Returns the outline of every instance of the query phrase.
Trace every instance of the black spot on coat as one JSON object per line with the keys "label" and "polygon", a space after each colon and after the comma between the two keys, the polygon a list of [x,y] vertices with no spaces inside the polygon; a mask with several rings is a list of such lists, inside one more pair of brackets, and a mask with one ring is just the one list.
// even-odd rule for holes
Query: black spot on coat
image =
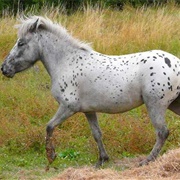
{"label": "black spot on coat", "polygon": [[167,58],[164,59],[166,64],[167,64],[169,68],[171,67],[171,63],[169,59]]}

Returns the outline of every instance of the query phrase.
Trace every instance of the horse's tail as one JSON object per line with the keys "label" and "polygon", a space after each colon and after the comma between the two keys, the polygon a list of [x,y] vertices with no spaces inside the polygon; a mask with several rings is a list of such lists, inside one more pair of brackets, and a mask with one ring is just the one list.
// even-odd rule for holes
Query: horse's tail
{"label": "horse's tail", "polygon": [[168,109],[169,109],[175,113],[180,116],[180,93],[179,96],[169,105]]}

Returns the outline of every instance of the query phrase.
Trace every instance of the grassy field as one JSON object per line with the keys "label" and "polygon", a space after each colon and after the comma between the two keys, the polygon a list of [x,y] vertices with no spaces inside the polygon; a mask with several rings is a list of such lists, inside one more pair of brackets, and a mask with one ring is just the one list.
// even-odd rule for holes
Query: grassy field
{"label": "grassy field", "polygon": [[[93,139],[84,115],[79,113],[71,118],[55,130],[54,139],[58,156],[50,171],[46,173],[44,170],[47,162],[45,156],[44,144],[45,142],[45,129],[47,123],[55,113],[58,106],[52,97],[50,92],[51,86],[49,77],[40,62],[36,66],[25,72],[18,74],[12,79],[8,79],[0,74],[0,175],[0,179],[47,179],[57,174],[67,167],[80,167],[85,165],[92,166],[96,161],[98,155],[96,145]],[[118,55],[155,49],[162,49],[180,57],[180,13],[179,8],[171,5],[165,7],[155,8],[144,8],[134,9],[128,6],[122,11],[99,8],[94,8],[88,7],[83,11],[79,11],[71,15],[62,14],[56,9],[46,7],[38,14],[48,16],[49,18],[61,23],[64,26],[77,38],[86,42],[91,42],[94,49],[102,53]],[[119,115],[98,114],[103,134],[103,139],[107,150],[112,160],[104,166],[122,170],[125,168],[114,165],[114,161],[124,157],[134,157],[143,154],[148,154],[153,146],[155,139],[154,130],[149,120],[145,107],[143,106],[129,112]],[[0,19],[0,61],[1,63],[16,41],[16,30],[12,27],[18,23],[17,17],[8,15]],[[167,123],[170,130],[170,135],[164,147],[162,152],[179,146],[180,138],[180,118],[167,110]],[[35,14],[34,10],[28,14]]]}

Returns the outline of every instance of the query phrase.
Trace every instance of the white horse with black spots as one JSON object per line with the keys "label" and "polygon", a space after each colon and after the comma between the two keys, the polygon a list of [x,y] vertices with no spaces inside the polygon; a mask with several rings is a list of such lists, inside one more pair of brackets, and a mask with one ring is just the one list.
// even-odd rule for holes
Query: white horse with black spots
{"label": "white horse with black spots", "polygon": [[151,120],[156,132],[156,142],[151,152],[147,158],[140,163],[140,165],[146,164],[150,161],[155,159],[159,153],[169,133],[165,121],[165,113],[168,108],[180,116],[180,60],[171,54],[160,50],[156,50],[120,56],[110,56],[99,53],[93,50],[90,46],[75,39],[60,25],[52,23],[49,19],[41,17],[34,16],[32,17],[23,19],[21,24],[18,27],[18,40],[6,58],[1,68],[3,74],[8,77],[13,77],[16,73],[24,70],[32,66],[36,61],[40,60],[50,75],[52,83],[52,93],[54,97],[60,105],[57,112],[47,125],[46,146],[47,157],[49,161],[49,164],[53,162],[56,156],[52,141],[52,136],[54,128],[60,124],[69,117],[78,112],[83,112],[86,116],[99,150],[99,160],[96,165],[99,166],[109,159],[101,138],[101,131],[98,124],[96,112],[109,113],[120,113],[128,111],[141,105],[145,104]]}

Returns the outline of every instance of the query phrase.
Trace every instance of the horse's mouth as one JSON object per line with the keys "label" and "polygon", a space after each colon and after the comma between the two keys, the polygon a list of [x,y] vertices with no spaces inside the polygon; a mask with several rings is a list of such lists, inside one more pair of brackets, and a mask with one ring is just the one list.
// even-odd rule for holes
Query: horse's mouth
{"label": "horse's mouth", "polygon": [[13,75],[9,74],[4,76],[8,77],[6,78],[13,78],[15,76]]}
{"label": "horse's mouth", "polygon": [[8,72],[2,71],[2,74],[7,77],[9,78],[13,78],[15,74],[12,72]]}

